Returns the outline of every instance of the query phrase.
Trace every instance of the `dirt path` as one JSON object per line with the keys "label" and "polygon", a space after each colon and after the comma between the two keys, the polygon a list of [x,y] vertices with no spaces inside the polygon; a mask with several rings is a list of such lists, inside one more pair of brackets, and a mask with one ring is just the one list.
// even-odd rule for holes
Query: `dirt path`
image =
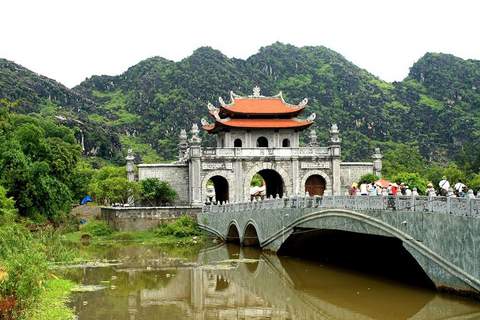
{"label": "dirt path", "polygon": [[81,205],[77,206],[72,209],[72,214],[80,219],[85,219],[83,220],[87,221],[91,218],[96,215],[100,215],[100,213],[101,207],[95,204],[88,203],[85,205]]}

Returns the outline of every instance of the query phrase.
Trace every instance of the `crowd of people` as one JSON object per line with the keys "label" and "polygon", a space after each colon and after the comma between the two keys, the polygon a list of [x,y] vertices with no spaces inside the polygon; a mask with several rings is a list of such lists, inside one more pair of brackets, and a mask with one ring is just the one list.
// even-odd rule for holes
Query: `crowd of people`
{"label": "crowd of people", "polygon": [[[418,195],[417,189],[411,190],[410,187],[403,182],[399,185],[396,183],[389,183],[388,187],[384,188],[380,182],[374,182],[368,183],[364,180],[358,187],[358,183],[353,183],[349,192],[350,195],[368,195],[372,196],[381,195],[384,189],[388,195],[394,195],[399,194],[407,196]],[[433,195],[446,196],[451,186],[445,175],[444,175],[438,185],[438,192],[432,183],[428,183],[425,192],[426,195]],[[455,196],[460,197],[466,197],[467,187],[459,178],[458,181],[452,189]]]}

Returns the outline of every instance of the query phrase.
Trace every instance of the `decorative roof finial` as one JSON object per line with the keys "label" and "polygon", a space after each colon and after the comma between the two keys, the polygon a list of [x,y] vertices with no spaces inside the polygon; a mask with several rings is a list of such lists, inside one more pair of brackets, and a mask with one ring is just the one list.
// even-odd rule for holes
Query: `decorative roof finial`
{"label": "decorative roof finial", "polygon": [[255,97],[259,97],[260,95],[260,87],[256,86],[253,88],[253,96]]}
{"label": "decorative roof finial", "polygon": [[207,104],[207,108],[211,111],[218,110],[212,103],[208,102]]}
{"label": "decorative roof finial", "polygon": [[309,121],[314,121],[316,117],[316,113],[312,113],[311,115],[307,117],[307,121],[311,122]]}

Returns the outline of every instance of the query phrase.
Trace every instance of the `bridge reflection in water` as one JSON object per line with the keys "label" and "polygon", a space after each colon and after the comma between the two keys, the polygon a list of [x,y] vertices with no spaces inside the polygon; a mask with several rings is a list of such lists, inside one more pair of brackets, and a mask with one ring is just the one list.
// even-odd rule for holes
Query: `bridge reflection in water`
{"label": "bridge reflection in water", "polygon": [[103,279],[113,279],[107,287],[101,291],[78,293],[72,303],[78,310],[78,319],[126,319],[130,320],[149,319],[404,319],[418,320],[447,319],[458,317],[465,319],[480,319],[480,304],[476,301],[441,295],[433,291],[414,287],[384,279],[331,267],[315,262],[266,254],[254,248],[244,248],[234,245],[220,245],[200,251],[195,263],[165,258],[165,253],[151,248],[117,249],[113,256],[130,257],[122,265],[105,268],[84,268],[73,278],[84,284],[94,284]]}

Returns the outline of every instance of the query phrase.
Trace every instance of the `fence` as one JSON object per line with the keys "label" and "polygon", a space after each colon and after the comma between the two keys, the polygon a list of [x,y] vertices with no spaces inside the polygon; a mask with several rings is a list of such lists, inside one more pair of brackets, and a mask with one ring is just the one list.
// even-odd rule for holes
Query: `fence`
{"label": "fence", "polygon": [[480,217],[480,198],[475,198],[472,193],[464,198],[456,197],[452,194],[445,196],[417,196],[419,195],[405,196],[398,195],[390,196],[386,195],[374,196],[314,196],[310,197],[309,195],[301,196],[294,195],[289,197],[277,197],[273,199],[255,200],[237,203],[229,203],[205,204],[203,207],[203,212],[238,212],[256,210],[273,210],[283,208],[314,208],[325,209],[329,208],[359,210],[380,210],[403,211],[416,211],[442,213],[466,216]]}

